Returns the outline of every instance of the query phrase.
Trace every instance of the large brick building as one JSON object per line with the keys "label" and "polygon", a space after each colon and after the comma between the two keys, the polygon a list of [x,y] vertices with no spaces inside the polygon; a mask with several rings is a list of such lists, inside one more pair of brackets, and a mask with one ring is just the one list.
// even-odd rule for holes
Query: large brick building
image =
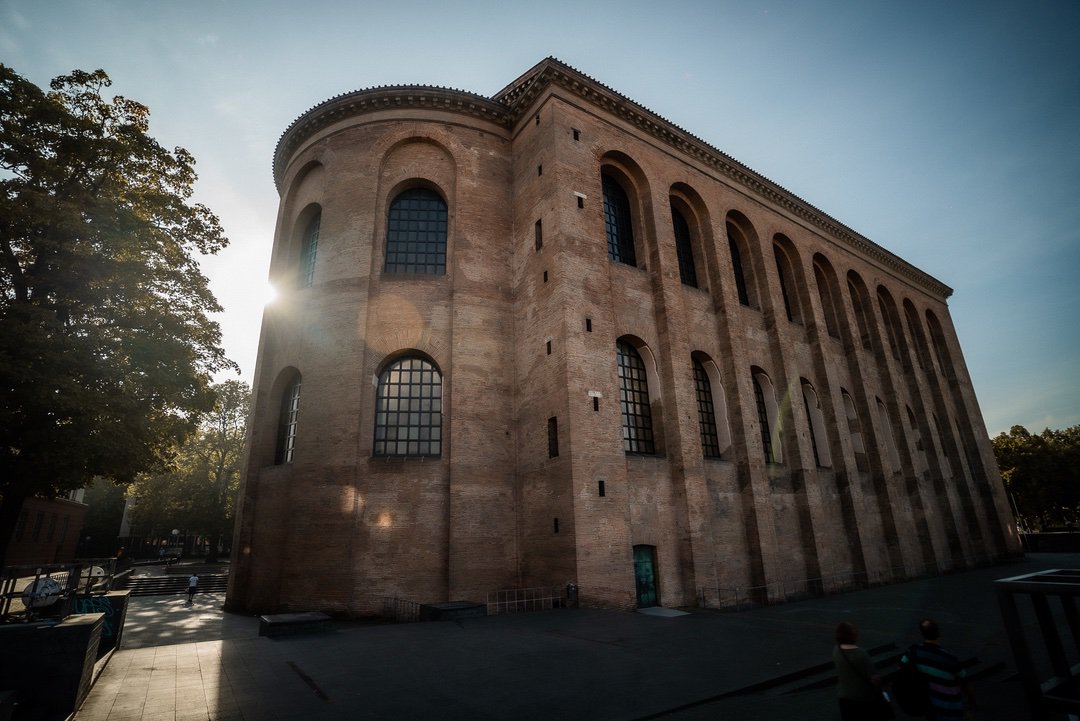
{"label": "large brick building", "polygon": [[554,59],[544,60],[491,98],[432,86],[384,87],[337,96],[306,112],[283,133],[273,160],[281,200],[270,275],[282,295],[265,312],[256,374],[248,456],[229,592],[229,607],[256,610],[320,609],[356,614],[377,612],[385,595],[418,601],[481,600],[489,590],[578,582],[583,603],[623,606],[730,603],[735,588],[776,596],[863,580],[886,581],[984,563],[1019,552],[1019,543],[946,302],[951,289],[781,187],[627,98]]}

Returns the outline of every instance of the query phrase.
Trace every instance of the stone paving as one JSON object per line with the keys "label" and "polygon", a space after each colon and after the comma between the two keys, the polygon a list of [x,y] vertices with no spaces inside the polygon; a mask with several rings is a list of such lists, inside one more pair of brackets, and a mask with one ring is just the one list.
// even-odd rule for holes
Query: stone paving
{"label": "stone paving", "polygon": [[625,721],[651,719],[677,721],[838,718],[833,688],[791,694],[763,693],[719,699],[721,694],[829,660],[833,630],[838,620],[854,620],[861,628],[860,644],[868,648],[891,642],[901,647],[914,641],[916,620],[928,614],[942,622],[945,646],[964,656],[978,655],[985,666],[1003,660],[1009,667],[976,684],[980,721],[1021,721],[1028,718],[993,594],[992,580],[1048,568],[1080,568],[1078,556],[1032,555],[1020,563],[739,613],[701,613],[673,616],[584,609],[573,609],[435,623],[388,625],[337,622],[330,630],[271,639],[257,636],[257,618],[222,613],[220,595],[203,594],[188,608],[181,597],[133,598],[121,650],[115,654],[73,721],[133,721],[377,719],[568,719]]}

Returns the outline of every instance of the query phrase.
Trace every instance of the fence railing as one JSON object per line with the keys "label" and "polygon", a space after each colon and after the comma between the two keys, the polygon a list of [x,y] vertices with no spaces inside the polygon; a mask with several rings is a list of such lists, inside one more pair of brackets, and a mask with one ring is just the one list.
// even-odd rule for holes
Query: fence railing
{"label": "fence railing", "polygon": [[421,604],[418,602],[392,597],[383,597],[383,617],[396,623],[402,623],[415,622],[419,620],[419,612]]}
{"label": "fence railing", "polygon": [[742,610],[778,604],[807,598],[838,594],[908,580],[937,575],[941,573],[935,566],[925,566],[912,570],[899,566],[869,572],[863,571],[844,572],[812,578],[794,579],[785,579],[761,585],[741,587],[699,588],[698,600],[701,607],[734,610]]}
{"label": "fence railing", "polygon": [[0,621],[6,621],[18,616],[27,621],[42,615],[62,618],[71,614],[74,599],[77,595],[110,590],[115,571],[115,558],[83,559],[76,563],[64,564],[9,566],[0,570]]}
{"label": "fence railing", "polygon": [[487,615],[500,615],[512,613],[543,610],[565,607],[564,590],[563,586],[546,586],[529,588],[497,590],[487,593]]}

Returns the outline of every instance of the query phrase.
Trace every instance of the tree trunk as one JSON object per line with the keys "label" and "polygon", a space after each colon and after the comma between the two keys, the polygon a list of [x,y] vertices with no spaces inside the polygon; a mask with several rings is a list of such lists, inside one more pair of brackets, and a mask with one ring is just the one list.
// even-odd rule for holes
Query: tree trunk
{"label": "tree trunk", "polygon": [[20,495],[13,492],[9,488],[6,494],[0,497],[0,569],[6,565],[7,551],[9,546],[13,539],[20,513],[26,499],[26,495]]}

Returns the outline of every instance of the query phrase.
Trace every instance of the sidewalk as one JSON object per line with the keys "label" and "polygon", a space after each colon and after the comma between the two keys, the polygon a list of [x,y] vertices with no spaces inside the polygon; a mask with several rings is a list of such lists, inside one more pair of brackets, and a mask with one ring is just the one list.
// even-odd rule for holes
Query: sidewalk
{"label": "sidewalk", "polygon": [[572,609],[438,623],[383,625],[339,622],[328,631],[270,639],[257,636],[257,619],[223,613],[221,595],[203,594],[187,609],[181,597],[133,598],[122,645],[92,690],[75,721],[394,719],[576,719],[624,721],[653,718],[677,721],[764,719],[835,720],[838,715],[833,688],[784,695],[765,692],[717,700],[717,696],[829,660],[835,623],[849,619],[861,628],[860,645],[869,648],[892,642],[901,648],[915,641],[917,620],[930,615],[943,625],[943,646],[962,656],[978,656],[985,667],[1002,660],[1008,667],[974,686],[982,708],[979,721],[1017,721],[1028,718],[994,596],[992,580],[1052,568],[1080,568],[1080,556],[1044,554],[1014,564],[740,613],[695,613],[674,617],[589,609]]}

